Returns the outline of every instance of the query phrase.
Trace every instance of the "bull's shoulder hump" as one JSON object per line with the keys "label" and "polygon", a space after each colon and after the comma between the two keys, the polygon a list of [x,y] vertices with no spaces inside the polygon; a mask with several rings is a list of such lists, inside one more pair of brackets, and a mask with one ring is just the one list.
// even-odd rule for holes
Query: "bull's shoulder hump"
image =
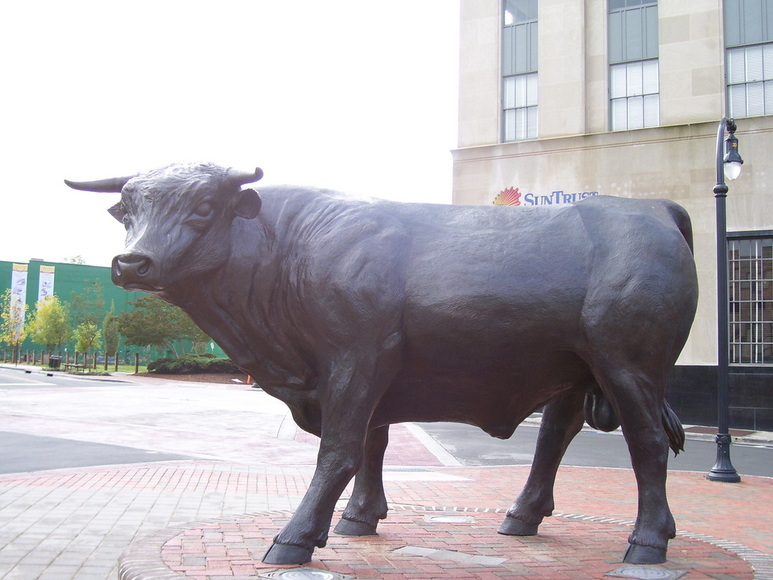
{"label": "bull's shoulder hump", "polygon": [[[288,229],[292,221],[294,236],[316,237],[334,235],[349,227],[373,233],[381,229],[398,231],[414,240],[448,236],[489,235],[497,237],[550,231],[563,228],[573,217],[573,206],[533,207],[513,207],[486,205],[461,205],[400,202],[380,199],[366,199],[354,197],[335,191],[308,187],[273,186],[263,189],[265,211],[280,229]],[[373,228],[363,228],[370,223]]]}
{"label": "bull's shoulder hump", "polygon": [[397,244],[404,245],[404,240],[408,235],[406,225],[389,208],[389,203],[352,197],[335,191],[321,189],[280,186],[266,189],[263,194],[262,219],[269,223],[281,247],[292,247],[301,253],[310,252],[315,262],[356,250],[361,253],[369,246],[374,252],[380,248],[382,252]]}

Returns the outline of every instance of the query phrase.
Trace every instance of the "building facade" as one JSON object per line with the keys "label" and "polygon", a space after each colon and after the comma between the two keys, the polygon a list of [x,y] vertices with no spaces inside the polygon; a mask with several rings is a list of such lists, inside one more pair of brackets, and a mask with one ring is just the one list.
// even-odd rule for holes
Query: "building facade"
{"label": "building facade", "polygon": [[740,152],[745,162],[741,176],[730,183],[727,200],[728,260],[730,280],[730,425],[737,428],[773,429],[773,157],[767,154],[773,147],[773,0],[461,0],[459,147],[454,152],[453,201],[458,204],[492,204],[495,200],[515,204],[566,204],[596,194],[643,198],[669,198],[683,205],[691,215],[701,295],[695,323],[669,387],[669,399],[685,422],[716,424],[717,307],[716,284],[715,167],[717,132],[722,117],[735,118]]}

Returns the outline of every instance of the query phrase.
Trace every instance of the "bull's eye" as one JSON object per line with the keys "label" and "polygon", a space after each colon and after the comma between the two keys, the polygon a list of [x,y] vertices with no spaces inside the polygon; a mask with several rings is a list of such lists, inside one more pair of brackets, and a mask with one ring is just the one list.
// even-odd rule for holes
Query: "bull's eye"
{"label": "bull's eye", "polygon": [[194,212],[194,216],[200,218],[206,218],[210,217],[213,212],[213,206],[208,202],[204,202],[199,205]]}
{"label": "bull's eye", "polygon": [[209,202],[202,202],[193,210],[185,222],[194,228],[199,229],[206,227],[211,219],[215,211],[214,206]]}

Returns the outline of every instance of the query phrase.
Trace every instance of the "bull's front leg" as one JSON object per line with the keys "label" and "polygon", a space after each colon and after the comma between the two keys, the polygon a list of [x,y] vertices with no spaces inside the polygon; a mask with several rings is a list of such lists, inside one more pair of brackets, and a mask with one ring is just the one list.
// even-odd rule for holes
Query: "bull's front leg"
{"label": "bull's front leg", "polygon": [[[357,470],[361,461],[362,451],[362,441],[358,445],[349,427],[349,437],[326,436],[324,429],[316,469],[307,492],[291,519],[274,539],[274,543],[265,554],[262,562],[279,565],[302,564],[310,561],[315,547],[325,547],[335,505],[342,492]],[[360,437],[364,438],[364,428]]]}
{"label": "bull's front leg", "polygon": [[290,520],[275,538],[273,544],[263,558],[263,562],[270,564],[302,564],[310,561],[315,547],[325,547],[335,505],[346,486],[362,464],[363,452],[371,415],[382,394],[392,377],[392,373],[379,373],[379,366],[372,356],[354,356],[350,354],[333,360],[328,380],[319,386],[322,420],[321,440],[316,469],[308,489],[298,508]]}
{"label": "bull's front leg", "polygon": [[383,460],[388,441],[389,425],[370,430],[366,443],[364,459],[362,466],[355,477],[354,489],[341,519],[334,530],[337,534],[356,536],[375,535],[379,520],[386,517],[388,508],[383,485]]}

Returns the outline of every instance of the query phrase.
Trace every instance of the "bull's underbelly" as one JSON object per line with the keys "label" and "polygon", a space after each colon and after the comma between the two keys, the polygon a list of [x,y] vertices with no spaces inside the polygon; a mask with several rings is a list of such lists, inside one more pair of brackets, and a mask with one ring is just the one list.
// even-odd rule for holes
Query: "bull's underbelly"
{"label": "bull's underbelly", "polygon": [[567,351],[556,351],[510,361],[486,362],[467,360],[450,360],[445,364],[425,365],[418,361],[409,361],[380,402],[373,417],[372,426],[410,421],[450,421],[476,425],[493,436],[507,439],[524,419],[560,394],[576,389],[586,389],[594,382],[589,369],[582,359]]}

